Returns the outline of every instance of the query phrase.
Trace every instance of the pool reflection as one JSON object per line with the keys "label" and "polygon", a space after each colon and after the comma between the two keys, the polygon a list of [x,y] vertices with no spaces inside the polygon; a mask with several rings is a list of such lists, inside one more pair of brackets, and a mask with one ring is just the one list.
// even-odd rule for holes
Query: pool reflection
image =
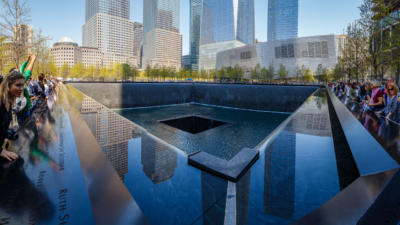
{"label": "pool reflection", "polygon": [[260,158],[251,169],[249,185],[249,202],[243,201],[238,201],[239,207],[243,209],[237,213],[244,213],[243,217],[249,216],[247,222],[242,224],[289,224],[307,214],[320,206],[340,192],[339,178],[336,160],[326,94],[325,90],[321,89],[310,97],[306,101],[293,116],[290,121],[267,147],[260,152]]}

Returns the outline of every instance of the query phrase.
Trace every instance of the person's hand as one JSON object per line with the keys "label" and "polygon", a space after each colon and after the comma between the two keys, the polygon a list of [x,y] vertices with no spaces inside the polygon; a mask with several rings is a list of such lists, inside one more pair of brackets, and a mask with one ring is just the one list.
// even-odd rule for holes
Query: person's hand
{"label": "person's hand", "polygon": [[30,55],[30,59],[33,60],[37,59],[36,58],[36,56],[37,55],[34,54]]}
{"label": "person's hand", "polygon": [[10,161],[14,160],[18,158],[18,155],[16,153],[3,149],[3,150],[0,154],[1,157],[5,158],[9,161]]}

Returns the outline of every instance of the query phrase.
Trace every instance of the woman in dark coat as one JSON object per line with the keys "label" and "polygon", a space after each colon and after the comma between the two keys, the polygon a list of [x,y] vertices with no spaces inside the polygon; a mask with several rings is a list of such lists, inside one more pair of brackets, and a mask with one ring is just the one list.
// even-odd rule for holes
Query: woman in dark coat
{"label": "woman in dark coat", "polygon": [[7,136],[11,120],[12,120],[12,107],[15,102],[16,97],[21,96],[23,92],[24,84],[24,77],[21,73],[16,71],[12,71],[4,78],[0,86],[0,156],[10,161],[17,159],[18,155],[14,153],[3,148],[4,143]]}

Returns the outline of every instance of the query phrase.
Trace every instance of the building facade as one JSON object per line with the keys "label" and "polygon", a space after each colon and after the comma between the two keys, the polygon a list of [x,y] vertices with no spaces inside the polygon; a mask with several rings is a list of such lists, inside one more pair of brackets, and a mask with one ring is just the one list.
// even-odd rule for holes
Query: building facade
{"label": "building facade", "polygon": [[320,64],[326,68],[333,68],[338,62],[338,56],[340,51],[339,47],[342,40],[343,36],[329,35],[319,36],[305,37],[293,39],[269,41],[267,42],[259,43],[255,46],[249,45],[234,49],[227,50],[217,54],[217,69],[238,65],[246,71],[248,72],[258,64],[262,67],[267,68],[271,66],[275,69],[275,74],[282,64],[289,72],[289,77],[295,77],[297,69],[303,66],[310,69],[315,73]]}
{"label": "building facade", "polygon": [[15,30],[17,36],[17,40],[20,40],[20,44],[26,48],[28,54],[32,54],[33,53],[34,39],[34,30],[33,26],[32,26],[24,24],[21,25],[16,27]]}
{"label": "building facade", "polygon": [[81,47],[80,50],[81,50],[82,58],[82,62],[85,67],[91,66],[92,65],[98,67],[96,68],[101,68],[103,65],[102,61],[103,59],[103,55],[100,50],[96,48],[86,47]]}
{"label": "building facade", "polygon": [[219,0],[221,1],[207,0],[199,1],[193,0],[191,3],[191,25],[190,50],[194,65],[200,69],[215,69],[215,60],[217,52],[225,50],[230,46],[238,47],[245,44],[252,45],[255,43],[254,0]]}
{"label": "building facade", "polygon": [[91,17],[98,13],[103,13],[108,15],[115,16],[127,19],[131,18],[130,17],[130,0],[111,0],[113,1],[107,0],[86,0],[86,11],[85,15],[86,17],[85,21],[88,22]]}
{"label": "building facade", "polygon": [[146,0],[143,4],[143,45],[142,68],[149,66],[162,67],[169,67],[177,69],[181,68],[182,37],[179,32],[179,10],[180,0]]}
{"label": "building facade", "polygon": [[54,43],[53,48],[51,48],[51,54],[53,58],[55,64],[57,68],[61,68],[64,64],[69,64],[67,65],[72,66],[78,63],[82,62],[82,54],[81,50],[76,42],[74,42],[71,38],[65,37]]}
{"label": "building facade", "polygon": [[64,37],[54,44],[51,50],[51,54],[53,58],[55,64],[57,68],[61,68],[64,64],[68,64],[71,67],[78,63],[82,63],[86,67],[93,65],[98,68],[105,67],[109,67],[116,63],[125,63],[131,66],[137,66],[139,58],[132,55],[119,54],[113,53],[101,52],[99,48],[85,47],[79,47],[77,43],[70,38]]}
{"label": "building facade", "polygon": [[143,44],[143,24],[141,23],[135,22],[133,28],[133,41],[134,39],[133,48],[133,55],[139,59],[140,60],[139,64],[140,66],[142,64],[141,60],[142,56]]}
{"label": "building facade", "polygon": [[268,0],[268,41],[288,39],[298,38],[298,0]]}
{"label": "building facade", "polygon": [[129,0],[86,0],[86,23],[82,26],[83,40],[83,46],[86,47],[96,48],[104,54],[121,56],[119,58],[135,58],[134,51],[134,23],[129,20],[129,11],[130,9]]}

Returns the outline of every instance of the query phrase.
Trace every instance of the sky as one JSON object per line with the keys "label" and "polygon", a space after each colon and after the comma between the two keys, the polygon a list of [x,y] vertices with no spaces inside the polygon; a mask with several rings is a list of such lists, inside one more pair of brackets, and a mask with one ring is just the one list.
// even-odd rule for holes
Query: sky
{"label": "sky", "polygon": [[[31,20],[29,24],[34,26],[35,31],[41,29],[43,34],[51,38],[48,45],[51,45],[62,37],[70,37],[80,45],[82,44],[82,26],[85,22],[85,0],[26,0],[31,10]],[[330,34],[342,34],[345,27],[351,22],[359,18],[359,10],[362,0],[299,0],[299,37]],[[260,41],[267,41],[267,24],[268,0],[255,0],[256,38]],[[183,37],[182,55],[189,54],[189,26],[190,22],[189,11],[189,0],[180,0],[180,32]],[[133,21],[142,22],[143,8],[143,0],[131,0],[130,19]]]}

